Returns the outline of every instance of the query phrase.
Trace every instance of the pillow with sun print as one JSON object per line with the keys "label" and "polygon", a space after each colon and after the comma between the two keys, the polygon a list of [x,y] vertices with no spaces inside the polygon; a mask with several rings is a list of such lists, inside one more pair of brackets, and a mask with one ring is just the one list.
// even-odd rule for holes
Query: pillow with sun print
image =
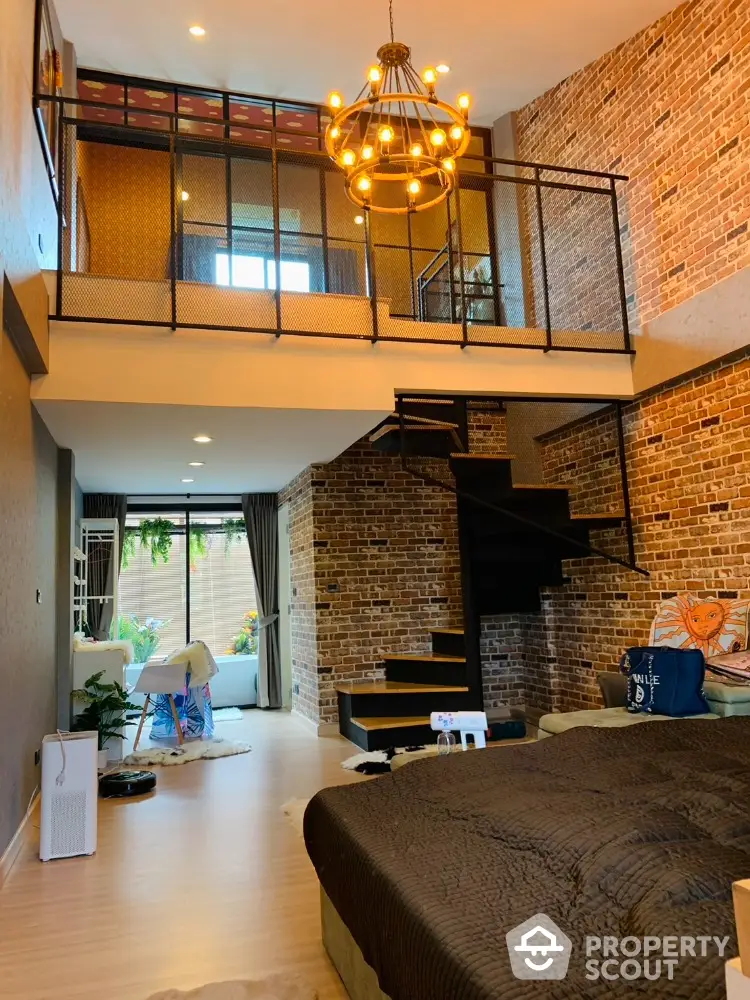
{"label": "pillow with sun print", "polygon": [[666,646],[682,649],[701,649],[705,658],[746,650],[748,646],[748,613],[750,602],[739,600],[699,598],[690,594],[680,594],[661,603],[651,628],[649,644],[653,646]]}

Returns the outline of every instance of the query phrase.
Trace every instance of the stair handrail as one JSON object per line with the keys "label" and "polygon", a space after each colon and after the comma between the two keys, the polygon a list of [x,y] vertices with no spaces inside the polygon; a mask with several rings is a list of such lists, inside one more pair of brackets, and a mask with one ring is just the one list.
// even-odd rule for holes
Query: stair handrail
{"label": "stair handrail", "polygon": [[409,467],[405,450],[405,433],[404,416],[401,399],[397,399],[397,410],[399,417],[400,447],[400,459],[403,470],[425,484],[443,489],[460,498],[509,518],[516,522],[538,530],[547,535],[570,544],[588,554],[598,556],[612,564],[617,565],[645,577],[650,577],[650,572],[637,565],[634,558],[631,563],[587,543],[582,542],[529,518],[447,484],[436,478]]}

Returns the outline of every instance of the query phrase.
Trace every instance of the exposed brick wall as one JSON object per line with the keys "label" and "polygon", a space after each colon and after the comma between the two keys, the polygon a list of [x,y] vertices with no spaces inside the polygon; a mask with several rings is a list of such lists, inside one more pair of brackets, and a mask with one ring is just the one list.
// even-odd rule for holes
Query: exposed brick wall
{"label": "exposed brick wall", "polygon": [[290,620],[292,661],[293,708],[317,723],[319,716],[319,692],[316,629],[316,608],[312,471],[309,466],[283,490],[279,497],[279,504],[289,503],[290,580],[292,593]]}
{"label": "exposed brick wall", "polygon": [[[337,721],[336,682],[383,676],[382,657],[387,654],[429,652],[431,627],[462,625],[461,585],[455,500],[451,492],[424,484],[401,468],[400,458],[385,456],[362,440],[329,464],[310,467],[281,492],[280,503],[289,502],[292,596],[293,707],[321,724]],[[505,416],[495,409],[469,411],[471,451],[501,453],[506,451]],[[410,460],[410,464],[442,482],[454,482],[445,462]],[[497,685],[495,704],[507,703],[508,684]],[[482,640],[489,659],[498,651],[490,639]]]}
{"label": "exposed brick wall", "polygon": [[[573,582],[561,588],[548,588],[539,622],[542,639],[537,660],[527,660],[526,679],[527,702],[546,709],[570,710],[601,705],[595,675],[598,670],[616,669],[623,650],[629,645],[646,644],[658,601],[677,592],[689,591],[703,597],[729,596],[750,599],[750,448],[750,348],[740,359],[728,364],[714,364],[697,375],[627,406],[624,416],[637,561],[652,574],[648,579],[595,558],[569,561],[564,567]],[[599,462],[588,458],[610,447],[615,428],[612,414],[595,416],[543,441],[544,467],[551,482],[563,476],[572,483],[573,495],[593,499],[598,489],[607,504],[610,485],[600,477]],[[624,529],[594,532],[593,544],[621,557],[627,556]],[[579,456],[575,470],[567,468],[570,454]]]}
{"label": "exposed brick wall", "polygon": [[[750,148],[750,5],[744,0],[691,0],[518,111],[519,155],[521,159],[615,171],[630,176],[619,203],[632,319],[646,322],[750,263],[750,177],[747,166]],[[588,278],[596,262],[594,245],[606,227],[604,216],[581,245],[571,239],[567,258],[564,248],[552,247],[555,273],[567,274],[569,282],[558,280],[553,285],[553,322],[559,329],[560,317],[569,313],[575,329],[574,303],[564,289],[575,288],[579,264]]]}
{"label": "exposed brick wall", "polygon": [[505,705],[523,705],[525,698],[525,644],[526,638],[525,617],[517,614],[482,618],[480,642],[484,706],[486,710]]}
{"label": "exposed brick wall", "polygon": [[320,719],[325,722],[337,720],[336,682],[384,676],[380,665],[384,654],[430,651],[429,628],[461,622],[460,577],[455,502],[451,494],[439,488],[424,485],[401,468],[400,459],[383,455],[361,441],[333,462],[313,469],[313,485],[315,500],[315,562]]}

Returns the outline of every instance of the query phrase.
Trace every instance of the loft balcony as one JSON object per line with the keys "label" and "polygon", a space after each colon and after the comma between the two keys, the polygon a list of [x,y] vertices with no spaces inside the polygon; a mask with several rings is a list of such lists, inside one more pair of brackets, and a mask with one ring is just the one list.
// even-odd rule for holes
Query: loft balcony
{"label": "loft balcony", "polygon": [[617,204],[617,175],[492,158],[488,130],[475,129],[469,154],[460,161],[457,190],[445,203],[427,212],[401,216],[368,214],[363,220],[345,195],[342,175],[321,149],[326,119],[322,108],[79,71],[78,99],[54,99],[58,127],[59,257],[50,317],[63,321],[383,341],[526,348],[544,351],[631,352]]}

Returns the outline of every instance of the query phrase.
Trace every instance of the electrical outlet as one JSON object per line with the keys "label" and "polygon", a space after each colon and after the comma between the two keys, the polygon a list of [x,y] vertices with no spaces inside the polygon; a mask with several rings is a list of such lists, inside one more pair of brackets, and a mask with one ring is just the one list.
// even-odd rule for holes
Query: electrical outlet
{"label": "electrical outlet", "polygon": [[34,763],[37,768],[40,764],[40,751],[41,750],[37,749],[34,752]]}
{"label": "electrical outlet", "polygon": [[300,691],[300,685],[298,682],[293,684],[293,692],[295,695],[299,695]]}
{"label": "electrical outlet", "polygon": [[40,605],[42,604],[42,593],[40,589],[36,589],[36,603]]}

